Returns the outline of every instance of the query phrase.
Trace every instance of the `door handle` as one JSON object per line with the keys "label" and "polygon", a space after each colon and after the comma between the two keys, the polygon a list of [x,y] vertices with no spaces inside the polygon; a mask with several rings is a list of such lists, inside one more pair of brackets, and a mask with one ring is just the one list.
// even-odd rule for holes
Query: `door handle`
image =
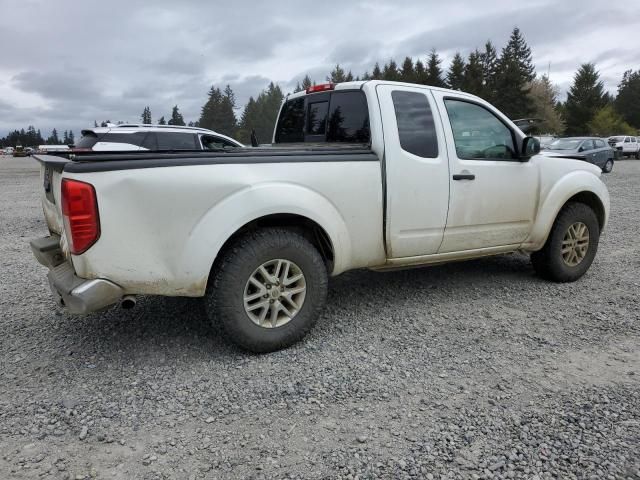
{"label": "door handle", "polygon": [[460,174],[455,174],[452,176],[453,180],[473,180],[475,179],[475,175],[474,174],[466,173],[462,173]]}

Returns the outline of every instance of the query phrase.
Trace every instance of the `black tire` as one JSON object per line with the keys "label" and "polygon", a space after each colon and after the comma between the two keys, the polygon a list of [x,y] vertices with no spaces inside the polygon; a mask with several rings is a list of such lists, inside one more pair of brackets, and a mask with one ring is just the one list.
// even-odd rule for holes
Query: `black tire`
{"label": "black tire", "polygon": [[[531,254],[532,264],[537,274],[546,279],[557,282],[572,282],[582,277],[589,268],[596,254],[599,240],[600,230],[596,214],[588,205],[581,203],[571,203],[566,204],[558,215],[543,249]],[[589,244],[585,255],[581,262],[574,266],[570,266],[564,261],[561,251],[563,239],[570,226],[579,221],[586,225],[589,233]]]}
{"label": "black tire", "polygon": [[612,171],[614,162],[613,159],[608,159],[602,169],[603,172],[605,173],[609,173]]}
{"label": "black tire", "polygon": [[635,153],[635,159],[640,159],[640,151],[639,151]]}
{"label": "black tire", "polygon": [[[266,228],[249,232],[241,236],[222,252],[215,264],[208,283],[205,300],[208,320],[221,324],[228,338],[237,345],[249,351],[260,353],[274,351],[288,347],[302,339],[313,327],[320,315],[326,301],[328,278],[327,268],[317,249],[303,236],[293,231],[282,228]],[[284,259],[294,263],[302,271],[306,285],[304,301],[298,313],[284,325],[268,328],[258,325],[251,320],[244,307],[244,293],[248,280],[261,265],[273,259]]]}

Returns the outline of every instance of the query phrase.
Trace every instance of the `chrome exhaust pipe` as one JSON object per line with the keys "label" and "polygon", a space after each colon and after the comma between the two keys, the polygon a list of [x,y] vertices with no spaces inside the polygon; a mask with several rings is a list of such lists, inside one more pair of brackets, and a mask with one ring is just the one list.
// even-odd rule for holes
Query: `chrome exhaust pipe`
{"label": "chrome exhaust pipe", "polygon": [[136,297],[132,295],[126,295],[122,298],[121,303],[121,307],[124,309],[132,309],[136,304]]}

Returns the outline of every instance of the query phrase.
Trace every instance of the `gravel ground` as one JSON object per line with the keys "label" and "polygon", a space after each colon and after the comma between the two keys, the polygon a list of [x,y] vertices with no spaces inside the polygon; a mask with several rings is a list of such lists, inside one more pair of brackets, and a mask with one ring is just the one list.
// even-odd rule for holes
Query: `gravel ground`
{"label": "gravel ground", "polygon": [[27,240],[47,233],[39,203],[39,180],[34,160],[0,158],[0,478],[160,478],[528,478],[640,479],[640,188],[640,161],[620,161],[606,179],[612,198],[612,217],[591,270],[578,283],[559,285],[536,278],[526,256],[518,254],[430,268],[391,273],[351,272],[331,280],[328,310],[306,341],[285,351],[260,356],[243,353],[226,342],[206,322],[198,299],[141,298],[135,309],[82,317],[67,316],[53,305],[43,269],[32,257]]}

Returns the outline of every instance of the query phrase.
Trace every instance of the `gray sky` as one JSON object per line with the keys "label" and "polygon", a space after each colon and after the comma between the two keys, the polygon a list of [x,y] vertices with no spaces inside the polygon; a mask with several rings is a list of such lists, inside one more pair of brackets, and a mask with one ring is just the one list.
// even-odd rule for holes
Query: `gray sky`
{"label": "gray sky", "polygon": [[636,0],[484,0],[390,0],[305,2],[284,0],[256,1],[82,0],[0,0],[1,23],[0,32],[0,136],[8,130],[34,124],[46,137],[52,128],[79,130],[93,125],[93,120],[138,121],[145,104],[150,106],[154,122],[162,115],[169,117],[173,104],[178,104],[186,120],[197,120],[209,86],[230,84],[236,93],[239,107],[273,80],[287,92],[307,73],[315,80],[321,82],[336,62],[360,75],[377,61],[382,65],[392,56],[400,63],[406,55],[423,58],[435,47],[447,64],[457,49],[465,54],[491,39],[500,50],[515,25],[520,27],[532,50],[538,73],[546,72],[551,61],[551,80],[565,92],[579,63],[595,61],[608,90],[614,91],[625,69],[640,69],[640,36],[629,32],[640,32],[640,10]]}

